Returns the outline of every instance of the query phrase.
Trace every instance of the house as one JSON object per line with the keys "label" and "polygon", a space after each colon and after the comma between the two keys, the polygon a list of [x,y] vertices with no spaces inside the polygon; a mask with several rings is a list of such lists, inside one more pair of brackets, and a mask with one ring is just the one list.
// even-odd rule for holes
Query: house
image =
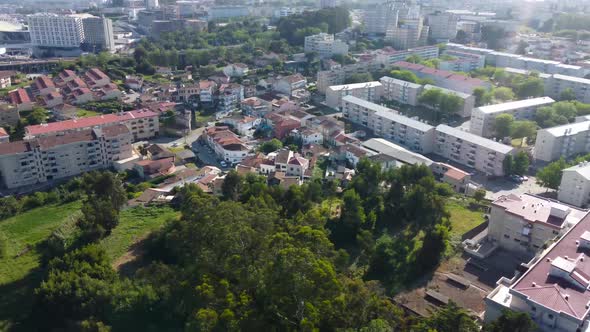
{"label": "house", "polygon": [[289,161],[287,167],[286,176],[295,176],[302,179],[306,176],[306,172],[309,168],[309,160],[300,156],[299,154],[295,154]]}
{"label": "house", "polygon": [[122,94],[120,90],[118,89],[117,85],[113,83],[108,83],[110,84],[107,84],[95,91],[95,98],[102,101],[108,100],[117,99],[121,98]]}
{"label": "house", "polygon": [[86,88],[77,88],[70,93],[68,101],[69,102],[76,105],[83,104],[93,101],[94,101],[94,95],[90,89]]}
{"label": "house", "polygon": [[306,78],[300,74],[295,74],[287,76],[278,79],[273,85],[273,90],[291,96],[295,90],[304,89],[306,88],[307,82]]}
{"label": "house", "polygon": [[126,75],[124,85],[130,89],[137,91],[141,91],[144,81],[142,76]]}
{"label": "house", "polygon": [[229,130],[229,127],[225,126],[208,127],[203,133],[202,136],[205,141],[214,151],[218,158],[233,164],[238,163],[247,156],[250,149],[238,136]]}
{"label": "house", "polygon": [[199,84],[199,92],[200,102],[203,103],[213,103],[214,97],[214,95],[216,91],[217,85],[215,82],[211,81],[200,81]]}
{"label": "house", "polygon": [[0,127],[0,143],[5,143],[9,142],[10,136],[9,134],[4,128]]}
{"label": "house", "polygon": [[249,71],[248,66],[242,63],[233,63],[235,64],[230,64],[224,67],[223,72],[226,76],[231,77],[243,77],[247,75]]}
{"label": "house", "polygon": [[54,79],[55,83],[60,87],[64,85],[77,78],[78,78],[74,71],[66,69],[60,72]]}
{"label": "house", "polygon": [[242,85],[234,83],[227,84],[222,84],[219,89],[218,111],[225,113],[230,112],[238,108],[238,106],[244,98],[244,90]]}
{"label": "house", "polygon": [[175,169],[175,157],[169,157],[161,159],[153,160],[142,160],[135,163],[133,169],[138,172],[138,175],[142,178],[155,178],[155,177],[168,175],[174,173]]}
{"label": "house", "polygon": [[33,109],[34,104],[26,90],[22,88],[18,88],[20,89],[13,90],[9,92],[9,98],[12,104],[16,106],[18,111],[29,111]]}
{"label": "house", "polygon": [[63,98],[61,94],[57,91],[55,90],[48,94],[44,95],[41,97],[43,105],[48,108],[52,108],[57,106],[63,104]]}
{"label": "house", "polygon": [[294,137],[304,145],[317,144],[322,144],[324,140],[323,134],[319,129],[315,129],[307,127],[301,127],[292,131],[291,135]]}
{"label": "house", "polygon": [[0,126],[16,126],[20,119],[20,114],[18,109],[15,105],[8,103],[0,103]]}
{"label": "house", "polygon": [[17,73],[13,71],[0,71],[0,89],[4,89],[10,87],[12,83],[12,76],[13,76]]}
{"label": "house", "polygon": [[53,81],[48,77],[44,75],[37,77],[34,81],[31,87],[32,91],[35,96],[44,96],[49,94],[53,92],[57,92],[57,90]]}
{"label": "house", "polygon": [[254,130],[261,121],[261,119],[248,116],[238,115],[234,115],[234,116],[222,119],[221,122],[228,125],[232,126],[240,135],[248,135],[250,131]]}
{"label": "house", "polygon": [[244,114],[256,117],[263,117],[272,110],[272,105],[271,103],[257,97],[245,98],[240,104],[241,109]]}
{"label": "house", "polygon": [[91,88],[99,88],[107,85],[112,82],[111,81],[109,77],[103,72],[99,69],[97,68],[93,68],[89,70],[88,70],[83,77],[83,78],[87,85]]}

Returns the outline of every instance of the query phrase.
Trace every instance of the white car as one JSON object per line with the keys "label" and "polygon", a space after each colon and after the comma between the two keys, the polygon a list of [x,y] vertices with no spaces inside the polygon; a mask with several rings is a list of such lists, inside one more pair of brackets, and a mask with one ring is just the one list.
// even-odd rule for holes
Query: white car
{"label": "white car", "polygon": [[220,164],[222,167],[227,167],[227,163],[225,161],[221,161]]}

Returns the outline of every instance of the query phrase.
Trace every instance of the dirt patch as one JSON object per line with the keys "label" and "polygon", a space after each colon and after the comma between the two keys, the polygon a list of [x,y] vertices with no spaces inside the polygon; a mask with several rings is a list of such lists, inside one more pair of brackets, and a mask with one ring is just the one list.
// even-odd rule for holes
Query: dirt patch
{"label": "dirt patch", "polygon": [[143,257],[145,253],[145,242],[149,234],[147,234],[139,238],[138,238],[122,256],[117,259],[112,263],[112,267],[116,270],[123,275],[131,275],[140,267],[145,263]]}

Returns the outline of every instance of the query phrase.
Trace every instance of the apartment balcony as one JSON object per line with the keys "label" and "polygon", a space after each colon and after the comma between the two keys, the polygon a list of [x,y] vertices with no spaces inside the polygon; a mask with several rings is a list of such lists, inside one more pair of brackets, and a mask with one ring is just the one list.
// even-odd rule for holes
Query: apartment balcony
{"label": "apartment balcony", "polygon": [[456,160],[460,160],[460,155],[452,153],[451,152],[451,156],[450,154],[451,158],[452,158]]}

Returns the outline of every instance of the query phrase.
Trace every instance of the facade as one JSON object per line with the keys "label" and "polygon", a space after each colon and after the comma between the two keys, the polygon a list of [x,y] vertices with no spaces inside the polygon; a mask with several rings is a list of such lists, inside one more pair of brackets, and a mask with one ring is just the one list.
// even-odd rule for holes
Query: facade
{"label": "facade", "polygon": [[442,124],[436,127],[434,149],[434,153],[457,163],[473,168],[490,176],[504,176],[503,162],[506,156],[514,154],[514,149],[510,146],[505,145],[495,141],[478,136],[460,129],[454,128]]}
{"label": "facade", "polygon": [[398,22],[398,13],[390,2],[385,4],[375,5],[365,9],[363,13],[364,32],[368,34],[384,34],[392,27],[397,26]]}
{"label": "facade", "polygon": [[348,45],[344,42],[338,39],[334,39],[334,35],[324,33],[313,35],[305,37],[304,45],[304,49],[305,53],[317,53],[320,58],[329,58],[335,55],[344,55],[348,54],[349,49]]}
{"label": "facade", "polygon": [[567,158],[572,156],[590,151],[590,121],[584,121],[538,130],[535,145],[533,152],[534,158],[541,161],[550,162],[558,159],[562,157]]}
{"label": "facade", "polygon": [[43,75],[36,78],[31,87],[32,87],[33,94],[37,96],[44,96],[50,94],[54,92],[58,92],[52,80],[48,77],[44,75]]}
{"label": "facade", "polygon": [[587,162],[582,162],[581,164],[570,167],[563,170],[561,181],[558,191],[558,200],[578,207],[587,207],[590,202],[590,164]]}
{"label": "facade", "polygon": [[32,110],[34,104],[30,97],[25,89],[20,88],[15,90],[10,91],[8,95],[10,102],[16,107],[18,111],[28,111]]}
{"label": "facade", "polygon": [[437,43],[443,42],[447,42],[455,38],[457,34],[457,28],[458,18],[455,14],[446,12],[436,12],[431,14],[426,17],[429,28],[429,39]]}
{"label": "facade", "polygon": [[241,102],[244,98],[244,90],[242,85],[234,83],[220,85],[219,93],[220,92],[218,103],[218,111],[223,112],[229,112],[237,109]]}
{"label": "facade", "polygon": [[307,81],[303,75],[299,74],[292,75],[286,76],[277,80],[273,85],[273,89],[278,92],[291,96],[295,90],[305,89]]}
{"label": "facade", "polygon": [[470,72],[474,70],[483,68],[485,65],[485,56],[477,54],[468,53],[455,50],[446,50],[444,54],[455,58],[451,60],[441,60],[439,64],[439,69],[449,71]]}
{"label": "facade", "polygon": [[247,115],[259,117],[264,117],[268,113],[272,111],[272,104],[267,101],[257,97],[251,97],[244,99],[241,103],[241,110]]}
{"label": "facade", "polygon": [[473,95],[461,92],[443,88],[427,84],[424,86],[424,90],[435,89],[439,90],[445,94],[449,94],[454,95],[462,99],[463,104],[461,108],[457,113],[459,115],[464,118],[472,116],[472,111],[474,107],[475,103],[475,98]]}
{"label": "facade", "polygon": [[353,122],[364,126],[374,131],[375,134],[399,144],[419,153],[427,153],[432,152],[433,148],[434,134],[434,127],[419,121],[401,115],[390,109],[352,96],[346,96],[342,98],[342,109],[343,117]]}
{"label": "facade", "polygon": [[219,159],[232,163],[238,163],[246,157],[250,149],[249,147],[244,144],[236,134],[229,130],[229,127],[225,126],[219,126],[217,127],[209,127],[203,132],[202,136],[205,141],[212,148]]}
{"label": "facade", "polygon": [[83,43],[87,51],[97,52],[104,51],[114,51],[115,47],[112,20],[104,17],[86,17],[82,20],[84,36]]}
{"label": "facade", "polygon": [[223,71],[226,76],[231,77],[242,77],[247,75],[249,71],[249,69],[247,65],[242,63],[233,63],[235,64],[230,64],[225,67],[224,67]]}
{"label": "facade", "polygon": [[46,13],[39,13],[27,16],[28,24],[31,37],[31,42],[34,46],[49,47],[72,48],[78,48],[84,39],[84,30],[81,16],[61,15]]}
{"label": "facade", "polygon": [[[555,243],[528,264],[528,269],[510,280],[506,278],[499,280],[496,287],[485,299],[486,308],[484,320],[489,322],[499,317],[502,310],[510,310],[529,314],[539,331],[587,331],[590,327],[589,316],[590,310],[588,304],[590,300],[590,265],[585,257],[590,247],[590,215],[586,214],[576,223]],[[557,211],[557,221],[563,223],[564,215],[568,208],[562,211]],[[570,211],[565,217],[566,221],[573,212]]]}
{"label": "facade", "polygon": [[428,36],[429,27],[424,25],[423,19],[418,13],[416,16],[410,17],[399,21],[397,25],[389,28],[386,33],[385,39],[391,42],[394,48],[399,49],[406,49],[426,45]]}
{"label": "facade", "polygon": [[25,127],[25,138],[29,139],[41,137],[61,135],[73,133],[82,130],[94,128],[102,128],[116,124],[124,124],[129,129],[134,140],[140,140],[154,137],[158,135],[159,127],[159,123],[158,114],[154,112],[145,110],[137,110],[116,114],[108,114],[97,116],[57,122],[29,126]]}
{"label": "facade", "polygon": [[217,84],[213,81],[200,81],[199,84],[199,94],[200,102],[203,103],[213,103],[214,97],[214,93],[215,95]]}
{"label": "facade", "polygon": [[110,167],[114,161],[125,159],[132,156],[132,135],[126,126],[118,124],[107,127],[81,130],[61,136],[49,136],[36,138],[28,140],[0,144],[0,170],[2,183],[4,187],[9,189],[38,184],[53,180],[77,175],[88,171]]}
{"label": "facade", "polygon": [[393,65],[404,70],[408,70],[414,73],[419,77],[425,79],[432,79],[435,83],[435,85],[444,88],[471,94],[475,88],[481,87],[487,89],[491,87],[490,83],[484,81],[476,78],[473,78],[448,71],[436,69],[417,64],[411,63],[404,61],[399,61]]}
{"label": "facade", "polygon": [[376,102],[380,100],[382,93],[382,83],[374,81],[370,82],[352,84],[335,86],[330,86],[326,92],[326,105],[335,109],[340,109],[343,96],[351,95],[372,102]]}
{"label": "facade", "polygon": [[582,78],[573,76],[569,76],[557,74],[554,74],[549,77],[545,79],[545,94],[554,98],[559,99],[562,93],[567,89],[571,89],[575,94],[577,100],[586,103],[590,103],[590,79]]}
{"label": "facade", "polygon": [[210,21],[214,20],[232,18],[249,16],[250,12],[249,7],[245,6],[233,6],[227,5],[229,6],[215,6],[209,7],[207,11],[208,13],[208,20]]}
{"label": "facade", "polygon": [[548,106],[556,101],[549,97],[538,97],[540,98],[535,98],[479,107],[473,110],[471,117],[470,128],[470,132],[477,135],[485,137],[490,137],[494,136],[494,126],[495,118],[501,114],[512,114],[516,120],[532,120],[534,117],[537,109],[544,106]]}
{"label": "facade", "polygon": [[399,103],[404,104],[415,106],[418,104],[418,98],[422,90],[422,86],[419,84],[409,82],[385,76],[380,79],[382,86],[383,93],[382,94],[383,99],[395,101]]}

